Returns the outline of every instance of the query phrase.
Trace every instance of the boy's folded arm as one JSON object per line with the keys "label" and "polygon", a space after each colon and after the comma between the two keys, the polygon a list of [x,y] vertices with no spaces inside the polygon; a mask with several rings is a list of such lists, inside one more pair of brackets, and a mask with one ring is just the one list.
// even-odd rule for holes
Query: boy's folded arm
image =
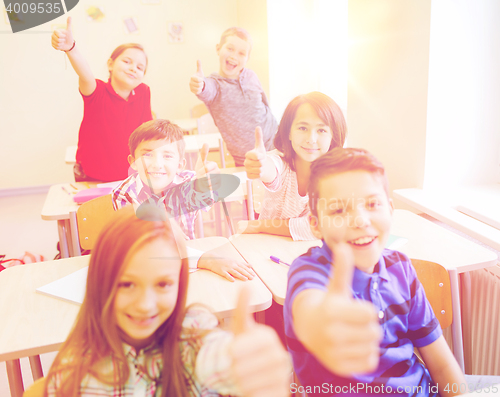
{"label": "boy's folded arm", "polygon": [[226,249],[222,246],[206,252],[198,259],[198,268],[202,268],[207,269],[233,282],[235,277],[236,278],[244,281],[253,279],[255,273],[250,265],[242,260],[235,260],[225,256],[224,250]]}
{"label": "boy's folded arm", "polygon": [[[455,358],[449,348],[442,334],[438,339],[426,346],[418,348],[425,363],[430,373],[432,379],[438,387],[440,396],[451,396],[460,394],[460,390],[464,391],[462,384],[466,386],[466,380]],[[458,391],[458,393],[453,393],[453,390]],[[454,383],[458,386],[453,387]]]}

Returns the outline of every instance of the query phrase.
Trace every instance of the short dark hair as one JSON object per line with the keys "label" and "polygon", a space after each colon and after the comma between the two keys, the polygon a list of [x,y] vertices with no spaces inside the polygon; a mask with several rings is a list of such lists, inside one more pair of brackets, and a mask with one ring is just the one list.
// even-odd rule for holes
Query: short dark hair
{"label": "short dark hair", "polygon": [[185,144],[182,129],[177,125],[167,120],[161,119],[155,119],[141,124],[131,135],[129,139],[129,144],[130,154],[135,158],[135,151],[141,142],[156,140],[165,140],[171,143],[176,141],[180,159],[184,158]]}
{"label": "short dark hair", "polygon": [[347,125],[342,111],[336,102],[328,96],[320,92],[312,92],[307,94],[297,96],[289,103],[284,112],[276,135],[274,141],[274,145],[284,156],[284,160],[293,171],[295,171],[294,156],[294,150],[290,141],[289,136],[294,119],[297,111],[300,106],[307,103],[312,106],[322,121],[326,123],[330,128],[333,135],[329,150],[334,148],[343,146],[347,132]]}
{"label": "short dark hair", "polygon": [[311,163],[311,175],[308,187],[309,201],[310,208],[313,215],[317,216],[317,210],[316,205],[319,199],[319,184],[320,180],[326,177],[350,171],[355,171],[360,170],[379,175],[385,191],[389,198],[389,190],[388,181],[383,164],[373,155],[365,149],[353,148],[343,148],[339,147],[332,150],[326,153]]}

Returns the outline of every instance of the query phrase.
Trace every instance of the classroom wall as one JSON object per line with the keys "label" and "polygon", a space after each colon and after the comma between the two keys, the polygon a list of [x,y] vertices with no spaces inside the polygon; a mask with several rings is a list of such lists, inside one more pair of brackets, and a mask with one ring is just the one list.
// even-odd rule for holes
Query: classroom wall
{"label": "classroom wall", "polygon": [[[189,91],[189,78],[196,70],[196,60],[201,59],[205,75],[219,70],[215,47],[223,30],[240,24],[249,29],[256,42],[249,66],[257,71],[266,90],[268,85],[266,29],[266,0],[161,0],[160,5],[143,5],[140,0],[107,1],[103,0],[81,0],[69,14],[73,19],[74,36],[97,78],[108,80],[106,62],[115,46],[125,42],[139,42],[145,46],[149,59],[148,69],[144,82],[152,88],[152,108],[159,118],[187,118],[191,107],[201,102]],[[0,88],[0,189],[56,184],[73,180],[72,167],[64,163],[65,147],[77,144],[78,130],[83,114],[83,103],[78,91],[77,76],[63,53],[52,49],[50,42],[53,24],[66,24],[67,15],[22,33],[11,34],[7,21],[0,20]],[[184,23],[184,43],[169,43],[167,39],[167,21]],[[85,13],[88,6],[99,6],[106,15],[103,22],[89,21]],[[139,30],[138,34],[127,34],[123,21],[125,17],[136,17]]]}
{"label": "classroom wall", "polygon": [[299,95],[314,91],[320,91],[332,97],[345,112],[347,104],[347,20],[348,0],[267,0],[267,11],[269,30],[269,62],[271,106],[274,115],[279,119],[290,100]]}
{"label": "classroom wall", "polygon": [[253,46],[247,67],[253,70],[257,75],[265,92],[269,97],[269,56],[268,33],[267,0],[252,1],[246,0],[237,0],[237,14],[238,26],[242,27],[248,30],[251,34],[253,42]]}
{"label": "classroom wall", "polygon": [[427,126],[425,181],[424,185],[427,189],[500,182],[500,26],[498,19],[500,15],[500,2],[496,0],[480,0],[472,2],[441,0],[432,2],[430,59],[429,68],[429,93]]}
{"label": "classroom wall", "polygon": [[410,187],[422,187],[424,175],[428,80],[431,0],[349,0],[348,17],[349,48],[348,59],[349,65],[347,111],[349,146],[366,148],[381,160],[386,167],[391,190]]}

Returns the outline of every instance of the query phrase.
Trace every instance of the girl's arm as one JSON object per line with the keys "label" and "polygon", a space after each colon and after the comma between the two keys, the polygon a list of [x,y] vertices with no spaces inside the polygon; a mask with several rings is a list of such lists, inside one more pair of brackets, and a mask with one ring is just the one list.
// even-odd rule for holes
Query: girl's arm
{"label": "girl's arm", "polygon": [[438,387],[440,396],[451,396],[461,394],[460,391],[465,389],[460,385],[466,385],[466,380],[455,358],[451,352],[442,334],[436,341],[426,346],[418,348],[434,382]]}
{"label": "girl's arm", "polygon": [[66,52],[72,66],[79,77],[79,87],[80,91],[83,95],[88,96],[92,94],[96,88],[96,81],[88,63],[80,52],[72,35],[71,26],[71,17],[68,17],[66,30],[57,30],[52,33],[52,45],[54,49]]}
{"label": "girl's arm", "polygon": [[243,221],[238,222],[236,234],[249,234],[264,233],[281,236],[292,237],[290,230],[289,223],[289,219],[261,219],[257,220]]}
{"label": "girl's arm", "polygon": [[254,149],[246,153],[244,162],[245,170],[249,179],[259,179],[263,182],[270,183],[275,180],[278,171],[272,160],[267,155],[265,146],[263,140],[262,131],[260,127],[257,127],[255,131],[255,140],[256,144]]}
{"label": "girl's arm", "polygon": [[238,222],[237,231],[238,234],[246,234],[265,233],[275,235],[290,237],[295,241],[310,241],[318,239],[312,232],[309,222],[309,216],[307,215],[302,217],[286,219],[263,219]]}

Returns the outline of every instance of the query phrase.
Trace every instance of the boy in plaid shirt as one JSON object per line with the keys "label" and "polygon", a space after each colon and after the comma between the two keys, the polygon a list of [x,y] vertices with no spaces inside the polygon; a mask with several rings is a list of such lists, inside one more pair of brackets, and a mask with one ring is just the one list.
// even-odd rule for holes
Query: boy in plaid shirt
{"label": "boy in plaid shirt", "polygon": [[[129,140],[130,153],[128,160],[133,173],[112,191],[112,199],[115,210],[131,203],[136,208],[146,201],[153,202],[157,205],[165,208],[165,211],[179,223],[187,239],[194,239],[194,223],[200,209],[209,208],[214,202],[213,193],[207,184],[207,178],[202,178],[207,174],[217,172],[219,168],[215,162],[205,161],[206,151],[202,150],[202,159],[196,163],[196,171],[184,170],[186,162],[184,155],[185,145],[181,128],[167,120],[158,119],[144,123],[133,132]],[[252,279],[255,274],[247,263],[220,257],[214,249],[202,255],[197,264],[197,268],[206,268],[232,281],[236,278],[243,280]]]}

